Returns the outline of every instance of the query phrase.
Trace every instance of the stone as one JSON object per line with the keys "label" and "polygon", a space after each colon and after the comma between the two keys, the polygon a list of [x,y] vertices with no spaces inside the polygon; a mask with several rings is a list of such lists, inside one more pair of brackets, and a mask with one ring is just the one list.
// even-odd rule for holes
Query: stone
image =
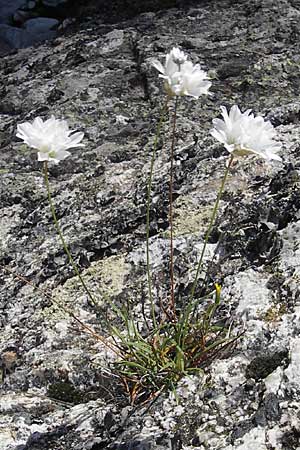
{"label": "stone", "polygon": [[25,0],[0,0],[0,24],[3,23],[10,23],[14,13],[19,8],[25,4]]}
{"label": "stone", "polygon": [[25,30],[5,24],[0,24],[0,39],[4,41],[8,45],[12,48],[16,48],[18,49],[27,47],[31,45],[36,42],[35,36]]}
{"label": "stone", "polygon": [[57,32],[51,28],[54,26],[56,26],[60,23],[55,19],[41,18],[36,18],[28,20],[24,24],[24,28],[19,28],[15,27],[5,24],[0,24],[0,39],[1,39],[12,48],[16,48],[17,49],[29,47],[39,42],[54,38],[56,36]]}
{"label": "stone", "polygon": [[281,351],[279,352],[275,352],[274,354],[258,356],[251,361],[246,370],[247,377],[252,378],[259,380],[265,378],[275,370],[279,366],[285,361],[288,356],[288,351]]}
{"label": "stone", "polygon": [[32,18],[32,12],[29,10],[25,10],[19,9],[14,13],[13,17],[14,23],[20,25],[18,24],[22,24],[27,20],[31,18]]}
{"label": "stone", "polygon": [[58,26],[60,22],[56,19],[44,17],[36,17],[38,18],[33,18],[26,21],[23,26],[26,30],[33,34],[37,36],[40,36],[40,40],[49,39],[50,39],[56,36],[55,30]]}
{"label": "stone", "polygon": [[14,52],[14,50],[12,46],[10,45],[4,40],[0,38],[0,56],[5,56],[13,52]]}
{"label": "stone", "polygon": [[267,394],[264,400],[265,413],[268,420],[279,421],[281,416],[281,413],[280,402],[278,398],[274,393]]}
{"label": "stone", "polygon": [[32,0],[28,0],[26,5],[27,9],[31,10],[35,8],[36,6],[36,1]]}

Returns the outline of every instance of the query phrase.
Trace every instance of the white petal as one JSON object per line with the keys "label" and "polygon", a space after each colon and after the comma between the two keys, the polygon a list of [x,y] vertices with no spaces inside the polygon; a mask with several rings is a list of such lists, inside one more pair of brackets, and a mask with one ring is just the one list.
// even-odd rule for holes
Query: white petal
{"label": "white petal", "polygon": [[31,133],[32,131],[32,124],[28,122],[23,122],[25,123],[19,124],[18,123],[17,128],[18,134],[17,132],[17,137],[23,138],[23,136],[25,136]]}
{"label": "white petal", "polygon": [[174,61],[170,54],[168,56],[167,54],[166,60],[165,73],[166,75],[171,76],[175,73],[179,71],[179,67]]}
{"label": "white petal", "polygon": [[70,155],[71,155],[71,153],[67,151],[62,151],[64,150],[56,152],[55,158],[52,159],[56,159],[58,161],[62,160],[66,158]]}
{"label": "white petal", "polygon": [[228,114],[227,109],[223,106],[221,106],[222,115],[224,120],[216,119],[213,120],[214,129],[211,131],[211,135],[224,144],[225,148],[230,152],[238,156],[243,156],[249,154],[253,154],[267,160],[273,159],[278,161],[282,160],[275,152],[280,148],[280,144],[276,143],[273,139],[275,135],[275,130],[270,122],[265,122],[262,116],[254,117],[249,108],[243,114],[237,105],[233,105]]}
{"label": "white petal", "polygon": [[226,143],[226,134],[222,131],[217,131],[216,129],[212,129],[210,132],[211,135],[216,138],[219,142],[224,143]]}
{"label": "white petal", "polygon": [[49,154],[47,153],[42,152],[38,152],[38,161],[49,161]]}
{"label": "white petal", "polygon": [[164,74],[165,72],[165,70],[161,62],[157,60],[152,60],[151,62],[152,66],[156,68],[160,73]]}
{"label": "white petal", "polygon": [[67,150],[68,148],[85,146],[80,143],[85,135],[81,132],[75,132],[69,129],[67,122],[64,120],[56,119],[52,115],[48,120],[44,121],[40,117],[35,118],[32,123],[26,122],[18,125],[17,130],[17,137],[21,138],[26,144],[38,150],[38,161],[53,161],[57,163],[71,154]]}
{"label": "white petal", "polygon": [[76,132],[69,136],[70,142],[70,143],[74,148],[74,146],[78,147],[80,146],[84,146],[84,144],[79,144],[80,140],[81,142],[84,136],[84,133],[82,132]]}

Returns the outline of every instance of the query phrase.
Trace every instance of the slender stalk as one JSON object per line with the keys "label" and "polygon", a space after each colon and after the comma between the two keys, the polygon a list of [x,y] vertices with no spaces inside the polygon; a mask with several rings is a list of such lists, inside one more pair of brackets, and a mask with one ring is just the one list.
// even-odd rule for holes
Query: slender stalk
{"label": "slender stalk", "polygon": [[48,166],[47,161],[44,161],[43,167],[44,171],[44,178],[48,196],[48,200],[50,205],[51,212],[56,229],[59,236],[65,252],[67,254],[69,261],[73,268],[89,298],[94,305],[99,306],[91,293],[82,277],[74,260],[67,245],[64,237],[60,228],[57,218],[53,202],[52,200],[50,186],[48,176]]}
{"label": "slender stalk", "polygon": [[207,231],[205,236],[204,243],[199,260],[197,267],[195,279],[192,288],[190,296],[190,302],[194,297],[194,296],[199,276],[203,261],[203,259],[208,241],[215,221],[218,210],[220,200],[223,193],[226,182],[234,157],[235,156],[231,155],[224,174],[218,194],[216,200],[211,218],[209,224]]}
{"label": "slender stalk", "polygon": [[167,96],[166,100],[161,110],[160,114],[160,118],[157,126],[151,159],[147,190],[147,196],[146,219],[146,259],[147,273],[148,289],[149,297],[151,305],[151,310],[153,325],[155,329],[157,326],[157,322],[155,317],[155,313],[153,297],[152,292],[152,278],[150,266],[150,214],[151,192],[153,175],[154,165],[157,149],[160,133],[164,118],[166,113],[169,100],[169,96]]}
{"label": "slender stalk", "polygon": [[170,261],[169,265],[170,277],[170,297],[169,308],[173,316],[175,317],[175,308],[174,285],[174,255],[173,222],[173,193],[174,171],[174,154],[175,142],[176,122],[177,116],[178,96],[176,96],[174,109],[172,131],[172,136],[170,158],[170,167],[169,190],[169,214],[170,236]]}

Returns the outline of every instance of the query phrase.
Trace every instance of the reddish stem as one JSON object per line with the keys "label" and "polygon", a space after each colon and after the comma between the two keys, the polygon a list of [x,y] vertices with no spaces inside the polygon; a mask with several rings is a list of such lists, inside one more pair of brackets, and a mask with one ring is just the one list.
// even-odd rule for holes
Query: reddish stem
{"label": "reddish stem", "polygon": [[175,307],[174,284],[174,260],[173,227],[173,197],[174,167],[174,158],[175,138],[176,124],[177,114],[178,98],[176,95],[175,103],[173,119],[172,134],[171,150],[170,157],[170,168],[169,191],[169,213],[170,235],[170,288],[170,296],[169,309],[173,316],[176,317]]}

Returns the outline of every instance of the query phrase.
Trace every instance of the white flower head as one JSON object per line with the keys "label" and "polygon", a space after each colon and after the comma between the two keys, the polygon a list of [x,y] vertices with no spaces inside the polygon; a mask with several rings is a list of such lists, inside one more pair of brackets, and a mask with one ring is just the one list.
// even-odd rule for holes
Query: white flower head
{"label": "white flower head", "polygon": [[69,129],[67,122],[64,120],[57,119],[52,115],[50,119],[44,121],[39,117],[35,118],[32,123],[28,122],[25,122],[17,126],[17,132],[16,136],[23,140],[27,145],[38,150],[38,161],[52,161],[57,163],[70,155],[67,149],[71,148],[84,146],[84,144],[80,144],[81,140],[83,139],[84,133],[80,132],[75,132]]}
{"label": "white flower head", "polygon": [[211,82],[208,81],[207,73],[200,69],[199,64],[193,65],[192,61],[187,61],[187,57],[179,48],[175,47],[166,56],[164,67],[159,60],[152,60],[152,65],[160,72],[159,76],[165,80],[165,88],[169,95],[181,96],[185,95],[197,98],[201,95],[207,95],[209,87],[211,86]]}
{"label": "white flower head", "polygon": [[227,109],[221,105],[223,120],[214,118],[213,123],[214,127],[211,131],[212,136],[216,138],[219,142],[223,143],[225,148],[232,154],[237,156],[241,156],[249,154],[253,154],[261,157],[269,161],[274,160],[281,161],[281,157],[276,154],[276,151],[280,149],[281,145],[277,142],[273,140],[276,134],[273,125],[268,121],[264,121],[263,117],[259,116],[255,117],[251,114],[251,110],[246,110],[243,114],[236,104],[230,110],[228,115]]}
{"label": "white flower head", "polygon": [[206,72],[200,69],[200,64],[193,65],[189,60],[183,64],[181,69],[182,83],[182,95],[188,95],[197,98],[201,95],[208,95],[209,93],[208,91],[212,83],[208,79]]}
{"label": "white flower head", "polygon": [[178,48],[177,47],[173,47],[173,48],[168,56],[172,58],[173,62],[179,66],[183,64],[187,59],[187,55],[185,55],[185,53]]}

